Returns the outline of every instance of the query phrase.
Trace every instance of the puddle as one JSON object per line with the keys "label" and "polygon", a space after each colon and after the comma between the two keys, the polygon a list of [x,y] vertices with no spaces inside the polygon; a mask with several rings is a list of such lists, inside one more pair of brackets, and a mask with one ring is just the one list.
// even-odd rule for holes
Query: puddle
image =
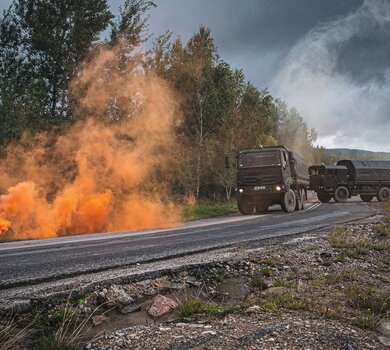
{"label": "puddle", "polygon": [[250,288],[248,285],[248,279],[244,277],[236,277],[232,278],[226,279],[219,284],[216,288],[216,296],[213,301],[222,303],[222,304],[231,306],[236,304],[246,299],[246,298],[250,293]]}
{"label": "puddle", "polygon": [[[109,318],[99,326],[93,327],[90,322],[85,328],[84,332],[86,339],[92,339],[105,334],[109,334],[118,330],[134,326],[141,325],[160,324],[164,322],[177,319],[177,310],[163,316],[156,320],[148,316],[146,309],[150,302],[154,296],[136,300],[136,303],[141,306],[141,310],[128,314],[122,314],[116,310],[112,310],[104,314]],[[219,285],[215,287],[209,295],[206,295],[206,288],[193,287],[171,293],[164,293],[165,296],[174,300],[180,304],[184,300],[189,297],[199,298],[208,302],[212,302],[220,305],[234,305],[244,300],[250,294],[250,289],[247,283],[249,279],[242,277],[224,279]]]}

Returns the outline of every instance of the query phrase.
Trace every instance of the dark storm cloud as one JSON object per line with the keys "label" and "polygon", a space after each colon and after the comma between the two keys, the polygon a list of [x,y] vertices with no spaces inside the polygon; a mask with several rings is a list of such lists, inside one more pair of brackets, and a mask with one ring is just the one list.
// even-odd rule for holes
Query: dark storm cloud
{"label": "dark storm cloud", "polygon": [[[276,72],[281,61],[288,53],[294,43],[319,22],[345,14],[349,11],[361,5],[362,0],[278,0],[247,0],[243,1],[233,0],[199,0],[195,1],[171,0],[156,0],[157,7],[151,11],[150,30],[157,35],[163,33],[168,29],[173,31],[175,35],[180,35],[185,41],[198,30],[200,25],[205,25],[211,29],[222,58],[235,67],[243,68],[248,78],[262,88],[268,86]],[[112,8],[116,10],[123,1],[117,0],[111,0]]]}

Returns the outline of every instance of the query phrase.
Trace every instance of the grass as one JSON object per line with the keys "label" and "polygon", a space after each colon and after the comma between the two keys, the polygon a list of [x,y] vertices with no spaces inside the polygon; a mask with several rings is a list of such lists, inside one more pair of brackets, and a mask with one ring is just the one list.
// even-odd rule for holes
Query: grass
{"label": "grass", "polygon": [[390,316],[390,295],[383,292],[376,288],[363,288],[355,283],[351,283],[346,290],[346,297],[349,305],[358,311],[358,314],[352,319],[353,323],[361,327],[366,328],[374,329],[381,320]]}
{"label": "grass", "polygon": [[263,310],[275,312],[283,309],[294,310],[311,310],[310,305],[308,301],[303,297],[297,295],[294,290],[292,290],[282,294],[276,293],[271,293],[266,295],[257,302],[256,304],[260,306]]}
{"label": "grass", "polygon": [[252,288],[256,289],[257,290],[262,291],[268,288],[267,284],[266,283],[261,276],[256,278],[252,279],[251,284]]}
{"label": "grass", "polygon": [[194,205],[190,205],[186,206],[182,209],[182,220],[185,221],[193,220],[197,219],[221,216],[237,212],[237,205],[235,201],[231,201],[227,202],[220,203],[210,202],[200,202]]}
{"label": "grass", "polygon": [[390,221],[388,217],[383,223],[377,225],[376,228],[377,234],[376,232],[376,237],[379,238],[390,238]]}
{"label": "grass", "polygon": [[390,314],[390,295],[386,294],[382,292],[378,289],[373,287],[367,288],[363,288],[355,283],[349,285],[346,291],[346,295],[348,302],[351,306],[360,310],[370,312],[374,315],[386,315]]}
{"label": "grass", "polygon": [[338,261],[343,262],[346,257],[357,259],[362,255],[365,255],[374,250],[377,251],[390,251],[390,242],[386,240],[375,241],[371,240],[362,233],[356,233],[351,230],[351,228],[345,227],[336,227],[332,229],[328,239],[332,247],[338,249],[340,252],[340,256],[335,260]]}
{"label": "grass", "polygon": [[15,316],[11,314],[6,315],[2,315],[2,319],[0,321],[0,350],[11,350],[15,349],[22,348],[25,341],[32,333],[32,329],[31,325],[22,326],[21,324],[23,320],[17,321]]}
{"label": "grass", "polygon": [[234,306],[223,306],[211,304],[205,302],[199,299],[191,298],[187,298],[181,302],[178,312],[178,316],[179,320],[183,321],[195,315],[200,314],[205,314],[211,316],[224,316],[237,310],[240,307]]}
{"label": "grass", "polygon": [[89,317],[88,317],[80,321],[80,312],[71,303],[71,293],[64,307],[55,307],[45,312],[43,311],[39,311],[35,313],[34,321],[34,325],[40,329],[41,333],[41,337],[35,345],[34,350],[75,350],[80,348],[80,345],[84,339],[82,332],[92,317],[103,304],[96,308]]}

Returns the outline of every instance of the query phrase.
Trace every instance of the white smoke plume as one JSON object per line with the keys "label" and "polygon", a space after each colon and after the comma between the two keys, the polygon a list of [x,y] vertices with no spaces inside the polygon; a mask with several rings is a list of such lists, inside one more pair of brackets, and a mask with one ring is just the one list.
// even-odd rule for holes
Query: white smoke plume
{"label": "white smoke plume", "polygon": [[326,147],[337,147],[360,148],[381,151],[390,151],[390,0],[366,0],[358,9],[344,16],[328,21],[317,26],[309,32],[293,47],[271,86],[271,91],[297,108],[310,127],[314,127],[318,132],[318,142]]}

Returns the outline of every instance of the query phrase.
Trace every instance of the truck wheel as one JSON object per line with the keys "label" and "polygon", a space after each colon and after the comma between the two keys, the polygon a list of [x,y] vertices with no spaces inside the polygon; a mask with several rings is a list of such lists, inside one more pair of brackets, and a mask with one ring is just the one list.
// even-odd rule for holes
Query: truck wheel
{"label": "truck wheel", "polygon": [[332,197],[331,195],[327,193],[319,192],[318,194],[317,192],[317,197],[322,203],[326,203],[329,202]]}
{"label": "truck wheel", "polygon": [[250,201],[246,198],[241,198],[239,202],[238,203],[238,208],[241,214],[245,215],[249,215],[253,214],[254,208],[254,203]]}
{"label": "truck wheel", "polygon": [[284,196],[281,203],[282,210],[287,213],[290,213],[294,211],[296,206],[296,197],[294,191],[290,189],[288,192],[284,193]]}
{"label": "truck wheel", "polygon": [[336,190],[334,194],[334,197],[335,201],[341,203],[346,202],[349,197],[349,193],[348,189],[344,186],[339,186]]}
{"label": "truck wheel", "polygon": [[304,190],[302,190],[301,193],[302,197],[301,202],[302,207],[301,205],[301,210],[305,210],[306,208],[306,191]]}
{"label": "truck wheel", "polygon": [[296,205],[295,210],[298,211],[302,210],[302,195],[301,190],[299,190],[295,193],[296,195]]}
{"label": "truck wheel", "polygon": [[261,201],[259,201],[255,203],[255,209],[257,214],[261,214],[267,212],[268,210],[268,206],[265,202]]}
{"label": "truck wheel", "polygon": [[374,196],[370,195],[360,195],[361,200],[365,202],[371,202],[371,200],[372,200]]}
{"label": "truck wheel", "polygon": [[382,187],[379,191],[377,197],[378,201],[381,202],[388,202],[390,199],[390,189],[387,187]]}

